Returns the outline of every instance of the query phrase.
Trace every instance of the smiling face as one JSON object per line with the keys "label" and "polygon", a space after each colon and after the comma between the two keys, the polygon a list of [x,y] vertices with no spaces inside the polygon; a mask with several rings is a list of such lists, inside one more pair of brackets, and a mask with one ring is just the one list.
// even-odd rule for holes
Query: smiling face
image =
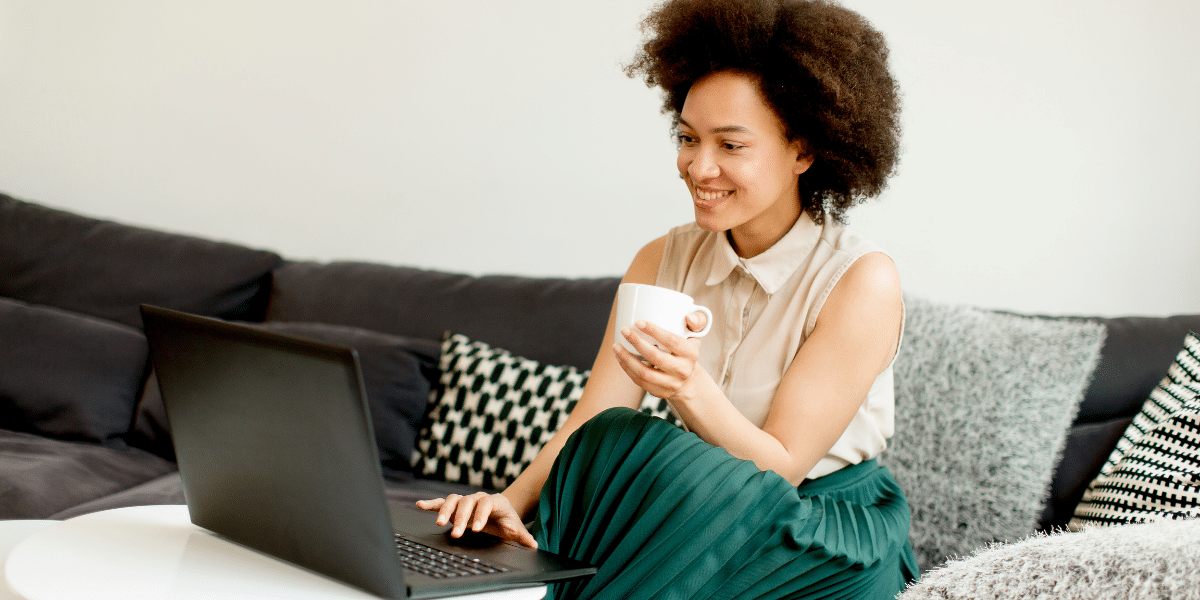
{"label": "smiling face", "polygon": [[741,257],[752,257],[767,249],[786,234],[801,213],[797,178],[813,163],[801,142],[787,140],[782,122],[763,99],[754,79],[742,73],[720,71],[696,81],[687,94],[679,119],[679,150],[677,166],[692,196],[697,224],[704,229],[715,232],[730,231],[733,247]]}

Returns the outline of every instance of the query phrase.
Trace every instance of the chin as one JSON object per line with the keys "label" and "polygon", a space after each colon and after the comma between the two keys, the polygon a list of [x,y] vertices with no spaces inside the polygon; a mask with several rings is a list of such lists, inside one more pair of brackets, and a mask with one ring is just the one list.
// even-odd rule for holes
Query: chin
{"label": "chin", "polygon": [[710,232],[719,233],[727,231],[732,227],[709,214],[704,214],[698,209],[695,215],[695,222],[700,228]]}

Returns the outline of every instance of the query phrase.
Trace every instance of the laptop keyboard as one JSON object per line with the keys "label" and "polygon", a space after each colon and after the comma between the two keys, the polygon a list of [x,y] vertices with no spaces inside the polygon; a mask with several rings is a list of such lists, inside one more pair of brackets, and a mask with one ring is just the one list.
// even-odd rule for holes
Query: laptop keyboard
{"label": "laptop keyboard", "polygon": [[403,568],[435,578],[445,578],[508,572],[509,568],[494,564],[490,564],[479,559],[430,547],[404,538],[397,534],[396,539],[397,552],[402,564]]}

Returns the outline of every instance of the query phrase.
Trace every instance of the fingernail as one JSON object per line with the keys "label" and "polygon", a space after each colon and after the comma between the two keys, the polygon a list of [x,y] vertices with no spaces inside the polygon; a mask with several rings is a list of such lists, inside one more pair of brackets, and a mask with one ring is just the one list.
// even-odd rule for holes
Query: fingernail
{"label": "fingernail", "polygon": [[637,321],[636,326],[640,329],[644,329],[646,326],[646,322],[644,321]]}

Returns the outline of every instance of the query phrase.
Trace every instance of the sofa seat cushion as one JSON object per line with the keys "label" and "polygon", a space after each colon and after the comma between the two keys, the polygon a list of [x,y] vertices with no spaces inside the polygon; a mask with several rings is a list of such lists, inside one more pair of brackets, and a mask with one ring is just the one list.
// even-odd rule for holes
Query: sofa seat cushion
{"label": "sofa seat cushion", "polygon": [[424,478],[406,478],[402,480],[385,479],[385,492],[389,501],[400,503],[414,503],[419,500],[425,500],[444,497],[450,494],[468,495],[481,491],[492,491],[479,487],[456,483]]}
{"label": "sofa seat cushion", "polygon": [[0,430],[0,464],[4,464],[4,472],[0,479],[0,519],[44,519],[71,507],[118,492],[175,470],[175,464],[140,449],[124,447],[107,447],[95,444],[61,441],[27,433]]}
{"label": "sofa seat cushion", "polygon": [[62,520],[86,514],[119,508],[152,505],[181,505],[186,503],[181,480],[177,470],[112,494],[71,507],[54,514],[49,518]]}
{"label": "sofa seat cushion", "polygon": [[398,335],[440,341],[446,331],[460,333],[542,363],[590,369],[602,340],[619,280],[615,278],[573,279],[497,276],[476,277],[435,271],[353,262],[318,263],[293,261],[275,271],[267,319],[273,321],[302,321],[344,324]]}
{"label": "sofa seat cushion", "polygon": [[141,331],[125,325],[51,307],[32,305],[0,297],[0,422],[6,428],[37,433],[62,439],[108,442],[116,441],[129,427],[145,373],[148,352],[146,340]]}
{"label": "sofa seat cushion", "polygon": [[272,269],[283,262],[277,254],[230,244],[114,223],[22,201],[0,194],[0,295],[33,303],[54,306],[140,327],[139,304],[147,303],[193,313],[248,320],[262,320]]}
{"label": "sofa seat cushion", "polygon": [[[151,505],[186,504],[180,474],[176,471],[150,480],[119,492],[77,505],[52,515],[52,519],[64,519],[100,511],[126,507]],[[483,490],[471,486],[413,477],[409,474],[401,474],[397,478],[384,478],[385,493],[388,500],[397,503],[414,503],[418,500],[432,499],[452,494],[468,495]]]}

